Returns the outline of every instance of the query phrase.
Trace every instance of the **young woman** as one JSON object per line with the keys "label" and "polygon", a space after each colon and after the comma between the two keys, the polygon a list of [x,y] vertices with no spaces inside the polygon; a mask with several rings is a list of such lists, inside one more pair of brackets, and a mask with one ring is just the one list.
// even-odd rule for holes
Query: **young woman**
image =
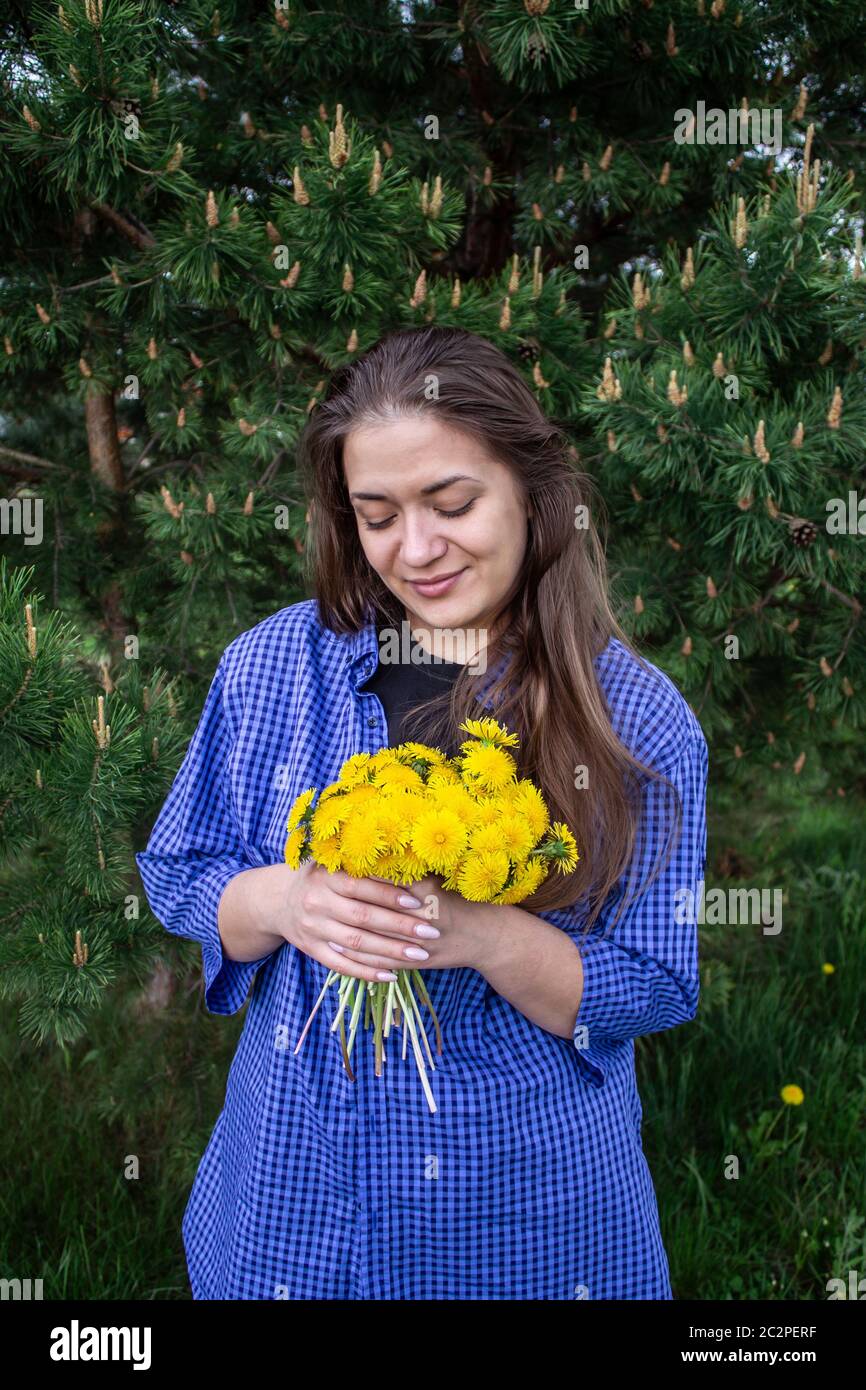
{"label": "young woman", "polygon": [[[202,943],[206,1008],[230,1015],[252,994],[220,1115],[198,1170],[182,1224],[193,1296],[199,1299],[671,1299],[672,1293],[653,1186],[641,1143],[642,1110],[635,1082],[634,1039],[693,1019],[699,990],[695,918],[704,880],[707,748],[699,723],[672,681],[633,650],[611,611],[590,483],[570,462],[568,440],[544,415],[521,375],[498,349],[472,333],[433,326],[391,333],[336,377],[305,428],[299,453],[310,501],[312,598],[284,608],[230,642],[219,662],[197,730],[139,863],[150,905],[167,930]],[[573,873],[552,875],[520,906],[469,903],[431,879],[406,887],[284,862],[287,812],[300,791],[333,782],[347,757],[410,737],[455,749],[462,718],[487,712],[519,735],[519,769],[542,789],[552,817],[570,825],[581,855]],[[377,1078],[368,1034],[358,1034],[350,1080],[323,1005],[298,1055],[293,1050],[330,969],[374,981],[414,965],[421,970],[442,1028],[444,1050],[429,1078],[438,1109],[431,1114],[412,1059],[394,1051]],[[421,904],[437,893],[435,924]]]}

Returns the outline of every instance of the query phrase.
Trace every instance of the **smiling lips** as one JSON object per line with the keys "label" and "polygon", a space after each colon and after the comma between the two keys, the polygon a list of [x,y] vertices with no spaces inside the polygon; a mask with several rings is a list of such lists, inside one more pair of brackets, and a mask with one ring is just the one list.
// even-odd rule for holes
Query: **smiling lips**
{"label": "smiling lips", "polygon": [[414,581],[408,581],[423,597],[436,597],[450,591],[460,576],[465,571],[461,570],[438,577],[434,580]]}

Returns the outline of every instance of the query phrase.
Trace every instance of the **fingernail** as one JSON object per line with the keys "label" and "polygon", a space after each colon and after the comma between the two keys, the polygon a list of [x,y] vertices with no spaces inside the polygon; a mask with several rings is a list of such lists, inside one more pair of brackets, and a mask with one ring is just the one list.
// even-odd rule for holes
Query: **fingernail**
{"label": "fingernail", "polygon": [[429,952],[419,947],[412,946],[404,949],[404,955],[413,959],[425,959],[429,957]]}
{"label": "fingernail", "polygon": [[401,894],[398,898],[399,905],[406,907],[421,907],[423,903],[411,894]]}
{"label": "fingernail", "polygon": [[415,934],[423,938],[438,938],[441,934],[438,928],[425,925],[420,925],[415,927]]}
{"label": "fingernail", "polygon": [[335,951],[340,954],[345,954],[344,948],[337,944],[332,942],[328,942],[328,945]]}
{"label": "fingernail", "polygon": [[396,981],[398,977],[396,973],[385,971],[378,971],[376,974],[377,979],[383,981]]}

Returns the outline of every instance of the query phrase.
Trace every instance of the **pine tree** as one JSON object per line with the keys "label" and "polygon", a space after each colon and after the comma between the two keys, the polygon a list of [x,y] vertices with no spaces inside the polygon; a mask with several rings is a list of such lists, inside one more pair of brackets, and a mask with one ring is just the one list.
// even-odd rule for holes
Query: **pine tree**
{"label": "pine tree", "polygon": [[[156,941],[148,912],[127,920],[123,906],[138,890],[130,851],[166,793],[220,652],[236,633],[301,596],[307,515],[293,465],[295,441],[333,373],[396,325],[452,324],[484,334],[519,364],[544,410],[570,433],[576,466],[595,476],[604,498],[613,589],[624,625],[684,690],[711,741],[715,774],[750,780],[815,773],[815,788],[831,796],[863,788],[851,752],[866,709],[862,607],[866,498],[859,509],[864,438],[863,107],[866,37],[857,3],[792,0],[782,10],[757,0],[501,0],[440,4],[279,0],[273,5],[67,0],[61,5],[7,6],[0,24],[0,174],[7,196],[0,214],[0,474],[5,482],[0,636],[0,807],[7,840],[0,988],[22,1000],[25,1032],[71,1040],[120,968],[138,970]],[[719,144],[704,113],[731,113]],[[170,676],[183,681],[186,715],[177,711]]]}

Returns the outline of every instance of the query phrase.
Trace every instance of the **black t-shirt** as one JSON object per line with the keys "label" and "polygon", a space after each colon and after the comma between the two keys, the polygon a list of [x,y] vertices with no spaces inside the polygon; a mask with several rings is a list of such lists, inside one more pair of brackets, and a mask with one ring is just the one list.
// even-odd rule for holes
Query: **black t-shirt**
{"label": "black t-shirt", "polygon": [[[376,671],[360,688],[364,691],[375,693],[383,705],[388,723],[389,746],[394,747],[405,741],[430,742],[425,736],[426,718],[420,717],[413,722],[412,728],[404,728],[405,718],[409,710],[424,702],[449,690],[463,668],[462,664],[439,661],[432,659],[428,662],[379,662]],[[442,751],[451,755],[457,750],[445,747]],[[433,746],[442,746],[439,738]]]}

